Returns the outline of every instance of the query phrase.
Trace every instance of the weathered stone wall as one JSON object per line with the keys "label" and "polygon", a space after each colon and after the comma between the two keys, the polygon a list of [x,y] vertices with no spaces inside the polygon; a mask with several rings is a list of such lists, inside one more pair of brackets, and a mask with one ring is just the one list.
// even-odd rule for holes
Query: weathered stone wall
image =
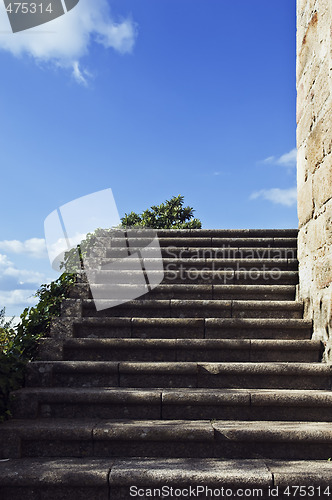
{"label": "weathered stone wall", "polygon": [[299,245],[300,280],[299,297],[305,301],[305,316],[314,320],[314,337],[321,339],[326,343],[325,359],[332,361],[332,150],[332,0],[297,0],[297,79],[298,99],[297,103],[298,189]]}

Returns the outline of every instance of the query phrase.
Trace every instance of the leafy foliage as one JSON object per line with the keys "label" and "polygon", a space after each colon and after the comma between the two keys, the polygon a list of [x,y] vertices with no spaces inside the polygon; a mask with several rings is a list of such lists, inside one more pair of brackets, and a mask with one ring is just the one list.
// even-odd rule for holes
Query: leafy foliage
{"label": "leafy foliage", "polygon": [[0,310],[0,352],[4,352],[5,353],[9,350],[15,335],[15,330],[12,328],[13,318],[9,321],[5,319],[5,308],[1,309]]}
{"label": "leafy foliage", "polygon": [[67,273],[71,274],[80,272],[83,268],[83,259],[87,254],[89,249],[95,242],[101,231],[104,235],[105,230],[98,228],[92,233],[88,233],[84,240],[81,241],[81,243],[67,252],[65,252],[64,261],[60,265],[60,269],[65,269]]}
{"label": "leafy foliage", "polygon": [[5,310],[0,310],[0,421],[10,416],[9,405],[9,395],[11,391],[16,390],[23,386],[25,366],[28,361],[33,360],[37,352],[38,341],[41,337],[49,334],[51,321],[52,317],[60,315],[60,307],[62,300],[66,297],[69,287],[76,281],[76,275],[63,273],[59,279],[47,285],[42,285],[36,293],[39,300],[38,304],[34,307],[26,308],[20,316],[20,322],[16,327],[12,327],[12,321],[6,323],[4,318]]}
{"label": "leafy foliage", "polygon": [[20,350],[28,360],[33,358],[36,352],[36,341],[43,336],[47,336],[50,331],[50,327],[52,318],[60,315],[60,309],[61,303],[67,295],[68,290],[72,284],[76,281],[76,274],[64,273],[57,280],[45,285],[41,285],[35,296],[39,298],[39,302],[36,306],[24,309],[20,317],[21,320],[17,327],[16,343],[18,343]]}
{"label": "leafy foliage", "polygon": [[0,422],[10,415],[9,408],[8,410],[9,403],[8,399],[10,391],[17,389],[22,385],[23,377],[23,365],[17,354],[15,343],[15,339],[16,333],[14,327],[12,327],[13,320],[9,321],[5,321],[5,308],[0,310],[0,397]]}
{"label": "leafy foliage", "polygon": [[184,197],[180,195],[173,197],[157,206],[153,206],[149,209],[145,210],[141,215],[134,212],[125,215],[121,220],[124,227],[130,227],[134,226],[147,227],[157,229],[197,229],[201,228],[201,221],[198,219],[193,217],[194,209],[188,206],[184,208]]}
{"label": "leafy foliage", "polygon": [[[121,220],[122,225],[118,229],[132,227],[143,227],[157,229],[200,229],[202,224],[200,220],[193,217],[194,209],[188,206],[184,208],[184,197],[180,195],[176,196],[157,206],[153,206],[149,209],[145,210],[141,215],[134,212],[125,215]],[[89,233],[83,241],[78,246],[65,253],[64,261],[60,267],[70,273],[80,271],[83,267],[83,260],[86,256],[90,247],[94,244],[98,236],[105,236],[105,229],[98,228],[93,233]]]}

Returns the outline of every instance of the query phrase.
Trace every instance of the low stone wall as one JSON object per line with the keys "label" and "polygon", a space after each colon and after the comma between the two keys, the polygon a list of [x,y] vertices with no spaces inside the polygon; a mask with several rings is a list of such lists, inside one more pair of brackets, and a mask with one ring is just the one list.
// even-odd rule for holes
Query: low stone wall
{"label": "low stone wall", "polygon": [[297,104],[298,188],[299,244],[300,281],[299,297],[305,301],[305,316],[314,320],[314,337],[323,340],[326,346],[325,359],[332,361],[332,153],[332,0],[297,0],[297,79],[298,99]]}

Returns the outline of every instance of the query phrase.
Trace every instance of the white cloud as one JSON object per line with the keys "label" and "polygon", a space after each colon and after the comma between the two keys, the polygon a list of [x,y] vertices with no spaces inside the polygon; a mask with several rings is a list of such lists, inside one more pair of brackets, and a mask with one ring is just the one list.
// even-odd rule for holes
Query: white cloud
{"label": "white cloud", "polygon": [[[13,262],[5,254],[0,254],[0,285],[2,292],[3,290],[22,289],[26,289],[31,288],[31,285],[35,285],[38,287],[47,280],[44,273],[37,271],[17,268]],[[7,247],[11,247],[11,244],[17,252],[21,250],[25,251],[24,245],[20,242],[14,240],[13,242],[7,242]]]}
{"label": "white cloud", "polygon": [[18,269],[12,266],[10,266],[1,273],[3,277],[10,277],[16,279],[19,285],[25,285],[26,283],[40,285],[43,281],[45,279],[45,275],[39,272],[27,270]]}
{"label": "white cloud", "polygon": [[278,158],[276,163],[287,167],[292,167],[297,165],[297,149],[295,148],[289,152],[284,154],[280,157]]}
{"label": "white cloud", "polygon": [[73,64],[73,75],[76,81],[81,84],[85,86],[87,86],[88,82],[88,77],[89,79],[92,75],[86,70],[85,69],[81,70],[78,61],[75,61]]}
{"label": "white cloud", "polygon": [[266,164],[271,164],[280,165],[286,167],[296,167],[297,163],[297,149],[295,148],[290,151],[289,152],[284,154],[279,157],[274,156],[270,156],[263,160],[261,163]]}
{"label": "white cloud", "polygon": [[3,267],[7,268],[8,267],[14,264],[8,259],[8,257],[6,255],[0,254],[0,268]]}
{"label": "white cloud", "polygon": [[274,156],[270,156],[268,157],[260,162],[260,163],[269,164],[274,163],[276,159],[276,157]]}
{"label": "white cloud", "polygon": [[295,205],[297,201],[297,188],[296,187],[292,188],[286,189],[275,188],[269,189],[265,189],[255,192],[251,194],[250,199],[262,198],[271,202],[289,207]]}
{"label": "white cloud", "polygon": [[88,54],[90,46],[94,41],[107,49],[111,48],[122,54],[128,53],[132,51],[137,34],[135,23],[129,18],[116,22],[111,15],[107,0],[80,0],[79,4],[73,9],[64,15],[44,25],[14,34],[10,32],[11,27],[2,1],[0,7],[0,45],[0,49],[8,51],[17,57],[28,55],[35,59],[39,63],[51,63],[59,67],[71,69],[73,76],[79,84],[86,85],[90,74],[87,70],[81,68],[80,59]]}
{"label": "white cloud", "polygon": [[24,241],[14,240],[6,240],[0,241],[0,250],[16,254],[25,254],[32,257],[39,258],[44,258],[47,256],[46,251],[46,247],[45,240],[40,238],[32,238]]}
{"label": "white cloud", "polygon": [[4,291],[0,290],[0,304],[4,304],[6,306],[19,306],[23,309],[25,307],[36,304],[37,300],[33,295],[36,293],[36,290],[22,290],[18,289],[16,290]]}

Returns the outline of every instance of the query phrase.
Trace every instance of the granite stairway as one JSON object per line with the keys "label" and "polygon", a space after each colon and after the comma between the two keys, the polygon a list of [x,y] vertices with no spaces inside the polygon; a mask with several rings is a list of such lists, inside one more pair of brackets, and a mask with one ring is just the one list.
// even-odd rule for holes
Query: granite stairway
{"label": "granite stairway", "polygon": [[[40,341],[39,359],[28,366],[25,388],[13,393],[13,419],[0,426],[0,498],[4,500],[94,500],[142,498],[187,498],[253,497],[266,498],[328,498],[332,493],[332,415],[332,367],[322,362],[323,345],[312,338],[312,322],[303,319],[303,304],[295,299],[298,277],[296,252],[297,230],[165,230],[158,233],[163,258],[164,278],[161,284],[144,295],[125,303],[97,311],[88,283],[82,279],[74,286],[62,305],[62,316],[53,322],[51,336]],[[108,297],[108,283],[115,283],[119,290],[134,286],[136,270],[128,259],[120,272],[103,268],[95,275],[99,301],[112,305]],[[114,241],[94,256],[104,263],[118,256]],[[151,277],[158,267],[157,259],[147,257]]]}

